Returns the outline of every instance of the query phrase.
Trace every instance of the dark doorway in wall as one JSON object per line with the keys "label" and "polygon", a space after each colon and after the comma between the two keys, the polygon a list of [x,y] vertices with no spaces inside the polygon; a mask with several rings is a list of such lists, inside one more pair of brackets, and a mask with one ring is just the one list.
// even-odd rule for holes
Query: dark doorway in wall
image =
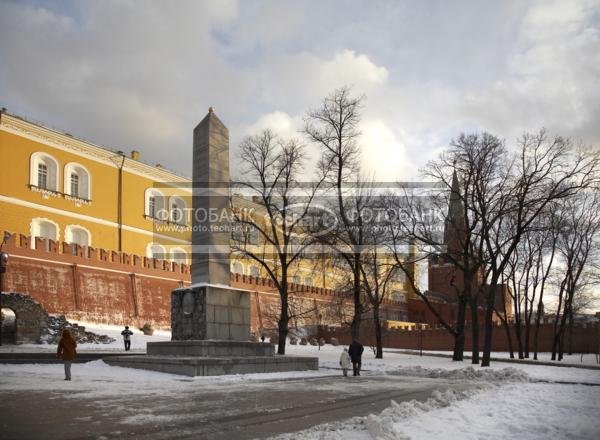
{"label": "dark doorway in wall", "polygon": [[13,310],[5,307],[6,308],[1,308],[1,328],[2,344],[5,345],[11,344],[15,344],[16,328],[17,321],[16,316]]}

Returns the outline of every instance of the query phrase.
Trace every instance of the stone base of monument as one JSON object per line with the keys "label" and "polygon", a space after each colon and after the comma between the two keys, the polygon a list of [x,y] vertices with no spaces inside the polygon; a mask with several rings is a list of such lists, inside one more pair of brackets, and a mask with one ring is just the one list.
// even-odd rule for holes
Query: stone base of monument
{"label": "stone base of monument", "polygon": [[318,370],[318,358],[274,355],[275,348],[270,344],[250,342],[250,295],[248,291],[203,283],[197,283],[185,288],[173,290],[171,297],[172,341],[147,343],[147,355],[112,357],[104,359],[107,364],[117,366],[144,369],[189,376],[202,376],[314,370]]}
{"label": "stone base of monument", "polygon": [[188,376],[205,376],[239,374],[318,370],[318,358],[274,355],[274,348],[271,344],[237,341],[195,340],[197,341],[178,341],[147,343],[147,355],[133,356],[116,356],[103,359],[108,364],[114,366],[143,369]]}

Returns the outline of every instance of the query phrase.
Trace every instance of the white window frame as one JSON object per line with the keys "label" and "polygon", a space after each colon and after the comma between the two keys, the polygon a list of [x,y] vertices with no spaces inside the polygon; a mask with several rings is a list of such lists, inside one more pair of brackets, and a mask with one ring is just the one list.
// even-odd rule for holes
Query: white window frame
{"label": "white window frame", "polygon": [[36,237],[45,238],[40,235],[40,227],[42,223],[48,223],[53,225],[56,233],[56,237],[55,241],[60,241],[60,228],[58,223],[50,219],[41,217],[36,217],[31,220],[30,227],[30,236],[31,238],[30,245],[32,249],[36,249],[35,248]]}
{"label": "white window frame", "polygon": [[[87,168],[79,163],[71,162],[64,166],[64,193],[71,196],[87,200],[92,200],[92,178],[91,174]],[[71,187],[71,174],[77,174],[79,178],[78,189],[78,194],[72,194]]]}
{"label": "white window frame", "polygon": [[[163,221],[167,221],[170,217],[168,210],[165,206],[165,202],[167,199],[163,193],[159,190],[155,188],[148,188],[145,192],[145,206],[144,211],[146,216],[152,218]],[[155,196],[156,200],[161,200],[160,204],[155,204],[155,212],[153,217],[150,213],[150,198]]]}
{"label": "white window frame", "polygon": [[75,224],[70,224],[72,225],[67,225],[65,228],[65,241],[70,244],[73,244],[73,231],[77,229],[79,229],[86,233],[87,237],[87,244],[84,244],[84,246],[91,246],[92,240],[92,235],[88,228]]}
{"label": "white window frame", "polygon": [[231,271],[232,273],[236,273],[242,275],[244,274],[244,266],[241,262],[237,261],[235,261],[231,263]]}
{"label": "white window frame", "polygon": [[[150,258],[155,258],[163,260],[167,259],[166,256],[168,255],[164,246],[158,243],[152,242],[151,242],[147,244],[146,253],[147,257]],[[162,249],[161,253],[163,254],[163,258],[158,258],[154,256],[154,253],[153,248],[155,247],[159,247]]]}
{"label": "white window frame", "polygon": [[30,157],[30,185],[38,187],[38,166],[41,162],[47,166],[47,187],[45,188],[51,191],[60,192],[60,185],[59,162],[52,156],[44,152],[35,152]]}
{"label": "white window frame", "polygon": [[[175,247],[170,249],[170,260],[181,264],[188,264],[188,256],[187,252],[183,249],[179,247]],[[175,256],[176,253],[180,253],[184,255],[184,260],[183,262],[178,260]]]}
{"label": "white window frame", "polygon": [[[178,196],[171,196],[169,199],[169,218],[171,222],[184,226],[188,224],[187,213],[187,203],[182,197]],[[174,203],[176,205],[181,212],[182,217],[180,221],[175,221],[174,215],[175,211],[173,208]]]}

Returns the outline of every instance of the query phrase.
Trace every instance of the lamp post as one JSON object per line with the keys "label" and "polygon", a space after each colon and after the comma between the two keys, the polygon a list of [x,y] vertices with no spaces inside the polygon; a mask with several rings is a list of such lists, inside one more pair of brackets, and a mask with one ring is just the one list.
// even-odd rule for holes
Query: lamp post
{"label": "lamp post", "polygon": [[123,175],[123,169],[126,158],[125,154],[121,151],[117,151],[117,155],[110,157],[110,160],[114,163],[118,170],[118,177],[117,212],[118,234],[118,251],[121,252],[122,250],[122,197]]}

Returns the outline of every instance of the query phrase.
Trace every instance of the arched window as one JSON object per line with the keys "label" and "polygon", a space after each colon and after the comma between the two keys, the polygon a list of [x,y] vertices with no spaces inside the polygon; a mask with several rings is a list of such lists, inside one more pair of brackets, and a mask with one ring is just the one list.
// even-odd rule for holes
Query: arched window
{"label": "arched window", "polygon": [[165,247],[157,243],[149,243],[147,246],[147,251],[146,253],[148,258],[165,259],[166,259],[167,255],[166,252]]}
{"label": "arched window", "polygon": [[292,278],[292,282],[296,284],[300,284],[301,282],[301,277],[298,275],[294,275]]}
{"label": "arched window", "polygon": [[187,254],[183,249],[179,248],[172,248],[170,252],[171,256],[171,260],[180,264],[187,264]]}
{"label": "arched window", "polygon": [[406,302],[406,299],[405,294],[397,291],[393,291],[391,296],[393,301],[402,302],[402,303]]}
{"label": "arched window", "polygon": [[181,197],[175,196],[170,196],[170,220],[174,223],[182,225],[187,225],[187,205],[185,201]]}
{"label": "arched window", "polygon": [[91,175],[85,167],[77,163],[70,163],[65,165],[64,178],[64,193],[81,199],[91,200]]}
{"label": "arched window", "polygon": [[46,153],[40,152],[36,152],[31,155],[30,162],[30,185],[49,190],[58,192],[59,188],[58,161],[53,157]]}
{"label": "arched window", "polygon": [[59,239],[59,228],[57,223],[53,221],[46,218],[34,218],[31,223],[30,231],[31,239],[31,247],[34,248],[35,246],[35,239],[36,237],[48,239],[56,241],[60,240]]}
{"label": "arched window", "polygon": [[258,229],[254,227],[251,227],[249,231],[249,237],[248,241],[250,245],[257,246],[259,245],[260,238],[260,234]]}
{"label": "arched window", "polygon": [[233,262],[231,266],[231,270],[233,273],[242,274],[244,273],[243,265],[239,262]]}
{"label": "arched window", "polygon": [[393,270],[392,278],[394,282],[400,283],[404,283],[406,281],[406,277],[405,272],[401,269],[396,267]]}
{"label": "arched window", "polygon": [[91,246],[91,235],[90,231],[83,227],[78,225],[68,225],[65,229],[65,241],[71,244],[76,244],[80,246]]}
{"label": "arched window", "polygon": [[255,277],[259,277],[260,275],[260,270],[256,265],[255,267],[254,265],[249,267],[249,275]]}
{"label": "arched window", "polygon": [[313,286],[313,278],[311,277],[305,277],[304,280],[304,284],[307,286]]}
{"label": "arched window", "polygon": [[148,188],[145,193],[145,215],[151,218],[166,221],[169,219],[169,214],[167,209],[165,209],[165,198],[163,194],[159,190],[152,188]]}

